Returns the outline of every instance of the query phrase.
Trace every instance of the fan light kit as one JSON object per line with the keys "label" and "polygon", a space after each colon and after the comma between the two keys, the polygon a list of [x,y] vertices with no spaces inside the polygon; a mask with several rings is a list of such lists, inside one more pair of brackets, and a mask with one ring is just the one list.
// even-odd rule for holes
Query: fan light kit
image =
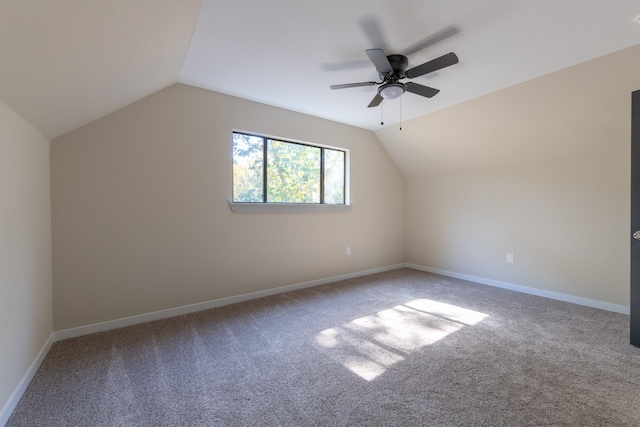
{"label": "fan light kit", "polygon": [[378,89],[378,93],[382,98],[387,99],[395,99],[402,95],[406,90],[406,86],[401,83],[388,83],[381,85]]}

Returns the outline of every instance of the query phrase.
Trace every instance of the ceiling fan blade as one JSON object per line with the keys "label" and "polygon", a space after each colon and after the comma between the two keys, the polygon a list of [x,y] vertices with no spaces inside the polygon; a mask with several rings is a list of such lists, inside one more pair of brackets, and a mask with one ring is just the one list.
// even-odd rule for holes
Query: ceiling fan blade
{"label": "ceiling fan blade", "polygon": [[362,59],[363,60],[351,60],[339,62],[335,62],[325,63],[321,64],[321,68],[325,71],[330,71],[330,72],[368,67],[371,65],[370,61]]}
{"label": "ceiling fan blade", "polygon": [[415,43],[407,48],[403,51],[401,53],[406,56],[409,56],[413,54],[448,38],[458,33],[459,31],[457,27],[451,25]]}
{"label": "ceiling fan blade", "polygon": [[410,69],[405,72],[405,77],[409,78],[413,78],[427,74],[438,70],[455,64],[459,62],[458,58],[453,51],[440,57],[422,64]]}
{"label": "ceiling fan blade", "polygon": [[385,54],[384,50],[380,49],[367,49],[365,52],[372,62],[376,68],[378,72],[382,74],[386,74],[393,73],[393,69],[390,63]]}
{"label": "ceiling fan blade", "polygon": [[429,98],[435,96],[441,90],[411,82],[405,83],[406,89],[409,92]]}
{"label": "ceiling fan blade", "polygon": [[358,20],[358,22],[363,32],[364,32],[370,43],[370,46],[374,46],[380,49],[387,50],[388,48],[379,20],[373,15],[368,15]]}
{"label": "ceiling fan blade", "polygon": [[383,101],[383,97],[381,95],[377,94],[375,96],[368,106],[368,108],[375,107],[379,105]]}
{"label": "ceiling fan blade", "polygon": [[369,82],[365,82],[353,83],[345,84],[331,85],[330,88],[333,89],[340,89],[356,87],[367,86],[372,86],[378,84],[380,84],[376,82],[371,81]]}

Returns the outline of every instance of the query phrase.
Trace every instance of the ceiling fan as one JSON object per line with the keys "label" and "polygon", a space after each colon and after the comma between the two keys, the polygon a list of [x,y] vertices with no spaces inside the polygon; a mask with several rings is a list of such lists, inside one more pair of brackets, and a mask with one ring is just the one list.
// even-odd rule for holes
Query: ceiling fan
{"label": "ceiling fan", "polygon": [[[440,90],[412,82],[403,83],[399,80],[407,78],[412,79],[441,69],[459,63],[458,57],[452,52],[407,70],[408,64],[408,57],[402,54],[395,54],[387,55],[382,48],[366,49],[365,52],[375,67],[381,80],[380,82],[369,81],[365,82],[331,85],[330,89],[340,89],[365,86],[379,85],[377,93],[368,106],[369,108],[378,106],[385,99],[394,99],[407,92],[430,98],[436,95]],[[407,54],[416,52],[437,41],[456,33],[458,29],[450,28],[439,33],[436,37],[432,37],[414,45],[406,50]]]}

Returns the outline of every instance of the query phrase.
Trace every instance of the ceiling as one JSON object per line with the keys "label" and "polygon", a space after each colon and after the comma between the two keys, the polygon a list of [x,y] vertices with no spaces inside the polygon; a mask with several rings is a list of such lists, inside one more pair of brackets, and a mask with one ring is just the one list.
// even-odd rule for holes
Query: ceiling
{"label": "ceiling", "polygon": [[403,123],[401,132],[396,124],[375,131],[376,136],[404,175],[408,178],[444,175],[461,175],[509,170],[546,169],[567,168],[571,163],[588,161],[592,164],[605,164],[613,159],[618,162],[616,170],[621,174],[620,182],[628,182],[631,122],[631,93],[640,88],[640,44],[597,58]]}
{"label": "ceiling", "polygon": [[[54,0],[2,0],[0,10],[0,99],[51,140],[177,82],[188,84],[372,130],[404,120],[422,116],[573,65],[640,43],[640,27],[634,20],[640,13],[640,2],[633,0],[607,2],[600,0],[396,0],[330,0],[320,1],[288,0]],[[387,54],[402,50],[445,29],[455,28],[457,33],[410,56],[410,67],[452,51],[460,58],[459,64],[413,80],[442,90],[431,100],[407,92],[399,100],[382,102],[385,108],[366,108],[376,92],[373,86],[330,91],[331,84],[378,80],[376,71],[363,52],[370,48],[384,48]],[[377,23],[380,31],[367,33],[365,24]]]}

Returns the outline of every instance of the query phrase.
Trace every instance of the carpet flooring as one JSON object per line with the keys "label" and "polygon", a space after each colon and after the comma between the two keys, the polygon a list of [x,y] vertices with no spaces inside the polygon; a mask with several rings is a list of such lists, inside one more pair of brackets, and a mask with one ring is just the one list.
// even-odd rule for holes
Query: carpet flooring
{"label": "carpet flooring", "polygon": [[7,426],[501,426],[640,426],[640,350],[629,345],[628,316],[407,269],[401,269],[286,293],[191,314],[62,341],[55,343],[9,420]]}

